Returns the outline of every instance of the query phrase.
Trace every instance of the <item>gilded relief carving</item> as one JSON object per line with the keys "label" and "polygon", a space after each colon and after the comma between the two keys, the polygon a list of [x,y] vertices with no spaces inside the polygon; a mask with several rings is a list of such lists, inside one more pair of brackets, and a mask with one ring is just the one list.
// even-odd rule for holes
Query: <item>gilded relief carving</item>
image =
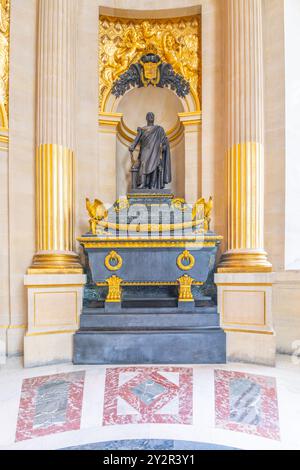
{"label": "gilded relief carving", "polygon": [[1,116],[0,127],[8,127],[8,89],[9,67],[9,26],[10,4],[10,0],[0,0],[0,96]]}
{"label": "gilded relief carving", "polygon": [[144,54],[151,53],[158,54],[162,60],[172,65],[175,72],[181,74],[189,83],[194,93],[201,97],[201,83],[200,38],[200,19],[199,15],[189,17],[161,19],[129,19],[100,16],[99,33],[99,95],[100,111],[104,111],[106,97],[110,92],[113,82]]}

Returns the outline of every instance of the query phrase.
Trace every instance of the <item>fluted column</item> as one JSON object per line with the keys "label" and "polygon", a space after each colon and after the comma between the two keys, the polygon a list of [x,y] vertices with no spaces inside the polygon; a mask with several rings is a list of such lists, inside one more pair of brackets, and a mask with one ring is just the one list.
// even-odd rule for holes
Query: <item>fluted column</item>
{"label": "fluted column", "polygon": [[263,85],[263,57],[261,0],[225,0],[226,18],[226,93],[227,115],[226,121],[228,126],[227,141],[228,213],[228,251],[223,255],[219,268],[219,272],[251,272],[270,271],[271,267],[264,249],[264,112]]}
{"label": "fluted column", "polygon": [[38,23],[37,78],[37,118],[36,133],[37,137],[36,160],[36,237],[37,251],[34,257],[32,265],[29,269],[29,273],[34,272],[50,273],[59,272],[82,272],[78,257],[74,252],[74,174],[75,170],[74,139],[76,49],[76,22],[77,0],[39,0]]}

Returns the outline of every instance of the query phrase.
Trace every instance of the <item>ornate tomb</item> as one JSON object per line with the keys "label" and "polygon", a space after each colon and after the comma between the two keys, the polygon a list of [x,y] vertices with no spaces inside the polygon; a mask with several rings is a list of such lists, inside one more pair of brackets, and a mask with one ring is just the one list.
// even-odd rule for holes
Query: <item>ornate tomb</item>
{"label": "ornate tomb", "polygon": [[225,362],[225,334],[219,326],[219,320],[215,304],[216,296],[213,280],[218,246],[222,238],[209,230],[212,197],[207,203],[202,197],[191,207],[182,199],[177,198],[164,186],[171,182],[171,163],[169,141],[162,127],[154,124],[154,114],[148,112],[146,117],[147,125],[138,129],[136,138],[129,148],[130,154],[139,144],[139,154],[137,160],[132,162],[132,190],[127,196],[116,201],[108,210],[99,199],[91,203],[87,198],[86,203],[90,218],[90,231],[79,239],[85,251],[88,280],[84,294],[84,305],[80,323],[80,329],[75,335],[74,362],[107,364],[130,363],[178,363]]}
{"label": "ornate tomb", "polygon": [[92,205],[88,200],[87,205],[90,215],[90,231],[78,239],[84,248],[88,281],[84,293],[84,303],[79,330],[75,336],[74,363],[98,363],[102,364],[133,363],[213,363],[225,362],[225,333],[220,329],[216,303],[216,293],[213,279],[216,257],[221,238],[209,230],[211,201],[205,202],[202,198],[192,207],[166,191],[162,193],[138,190],[117,201],[107,211],[101,202],[96,200]]}

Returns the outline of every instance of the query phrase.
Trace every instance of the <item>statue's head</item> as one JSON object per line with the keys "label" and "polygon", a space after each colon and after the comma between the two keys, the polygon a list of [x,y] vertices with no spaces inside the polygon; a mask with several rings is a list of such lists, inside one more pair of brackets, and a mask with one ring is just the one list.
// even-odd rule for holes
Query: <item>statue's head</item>
{"label": "statue's head", "polygon": [[148,125],[153,125],[154,123],[154,119],[155,117],[153,112],[148,112],[146,116],[146,120]]}

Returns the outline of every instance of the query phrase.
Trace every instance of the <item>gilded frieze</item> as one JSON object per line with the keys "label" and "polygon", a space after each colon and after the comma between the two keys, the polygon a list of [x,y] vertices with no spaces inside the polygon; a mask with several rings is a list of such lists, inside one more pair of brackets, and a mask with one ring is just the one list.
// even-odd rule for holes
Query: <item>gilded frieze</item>
{"label": "gilded frieze", "polygon": [[188,16],[190,17],[145,20],[139,19],[118,18],[105,16],[100,16],[99,23],[99,99],[100,111],[104,111],[106,98],[110,92],[113,82],[144,54],[151,52],[159,55],[162,60],[172,65],[175,72],[180,74],[188,81],[194,93],[201,97],[201,91],[200,22],[200,15]]}

